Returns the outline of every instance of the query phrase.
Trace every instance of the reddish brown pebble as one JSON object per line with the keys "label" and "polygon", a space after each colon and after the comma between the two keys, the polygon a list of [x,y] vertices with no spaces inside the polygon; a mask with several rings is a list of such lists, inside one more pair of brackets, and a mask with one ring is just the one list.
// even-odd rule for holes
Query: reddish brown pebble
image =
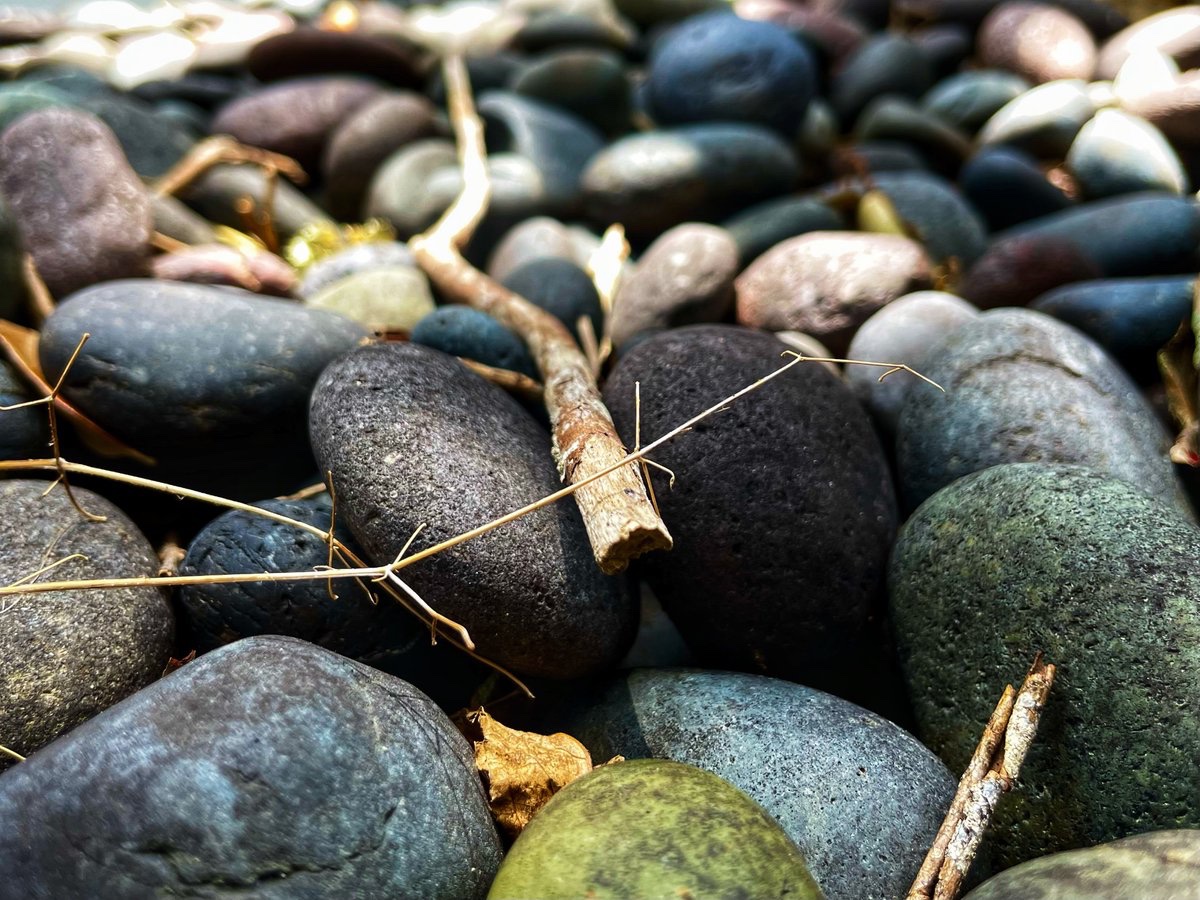
{"label": "reddish brown pebble", "polygon": [[1103,277],[1103,272],[1095,261],[1073,242],[1064,238],[1015,236],[994,242],[985,255],[972,266],[956,293],[981,309],[1026,305],[1047,291],[1064,284]]}

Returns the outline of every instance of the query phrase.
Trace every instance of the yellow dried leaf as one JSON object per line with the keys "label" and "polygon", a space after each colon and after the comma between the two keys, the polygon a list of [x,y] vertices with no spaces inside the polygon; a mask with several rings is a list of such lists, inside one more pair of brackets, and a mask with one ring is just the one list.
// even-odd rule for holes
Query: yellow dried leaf
{"label": "yellow dried leaf", "polygon": [[467,720],[480,736],[473,741],[476,763],[488,791],[491,812],[503,831],[511,838],[515,838],[534,816],[557,791],[594,768],[589,752],[578,740],[564,733],[545,735],[511,729],[494,719],[481,708],[467,715]]}

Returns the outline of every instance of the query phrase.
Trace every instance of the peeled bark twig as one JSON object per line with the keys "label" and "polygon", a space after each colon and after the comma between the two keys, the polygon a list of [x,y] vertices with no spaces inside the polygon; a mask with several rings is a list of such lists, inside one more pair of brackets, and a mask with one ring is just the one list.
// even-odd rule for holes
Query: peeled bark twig
{"label": "peeled bark twig", "polygon": [[907,895],[907,900],[956,900],[988,827],[999,799],[1014,788],[1024,759],[1036,734],[1041,712],[1053,683],[1057,667],[1043,662],[1040,651],[1035,657],[1019,692],[1007,685],[964,774],[941,827]]}
{"label": "peeled bark twig", "polygon": [[[492,315],[523,338],[538,365],[545,386],[544,398],[553,429],[553,451],[562,479],[571,485],[624,460],[627,452],[601,399],[592,368],[565,326],[555,318],[469,265],[460,252],[485,214],[490,197],[482,124],[475,110],[464,63],[458,55],[445,60],[445,76],[451,116],[457,139],[464,183],[461,194],[432,229],[409,240],[414,257],[444,295]],[[576,499],[599,567],[609,574],[623,570],[631,560],[647,552],[672,547],[671,535],[651,505],[635,464],[630,463],[576,492]]]}

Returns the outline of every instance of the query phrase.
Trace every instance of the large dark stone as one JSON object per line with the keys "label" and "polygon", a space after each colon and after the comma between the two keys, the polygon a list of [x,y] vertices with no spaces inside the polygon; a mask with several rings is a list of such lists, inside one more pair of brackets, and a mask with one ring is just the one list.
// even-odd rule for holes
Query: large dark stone
{"label": "large dark stone", "polygon": [[923,373],[946,390],[910,392],[898,421],[897,462],[903,496],[910,509],[956,479],[987,467],[1012,462],[1080,463],[1132,483],[1154,498],[1188,509],[1167,454],[1170,438],[1131,380],[1107,354],[1080,332],[1042,313],[1004,309],[990,312],[962,325],[928,354]]}
{"label": "large dark stone", "polygon": [[[411,343],[361,347],[328,367],[314,389],[310,418],[313,447],[323,470],[331,470],[344,520],[375,562],[391,562],[417,527],[425,525],[409,554],[493,520],[555,491],[560,486],[550,454],[550,438],[512,398],[444,354]],[[575,504],[557,503],[404,570],[401,574],[432,607],[467,626],[483,656],[528,674],[567,679],[599,670],[618,661],[632,637],[637,611],[622,582],[602,575],[595,563]]]}
{"label": "large dark stone", "polygon": [[[153,587],[129,587],[105,591],[71,590],[0,597],[0,692],[0,734],[4,745],[26,756],[158,678],[168,660],[174,634],[174,620],[164,592]],[[47,481],[19,479],[0,481],[0,584],[12,584],[58,562],[40,581],[152,577],[159,561],[147,540],[120,510],[100,496],[80,487],[72,489],[80,503],[92,514],[106,516],[106,522],[89,522],[71,503],[61,486],[46,494]],[[9,865],[0,865],[7,875],[12,876]]]}
{"label": "large dark stone", "polygon": [[551,52],[532,60],[514,75],[509,87],[515,93],[559,107],[588,121],[607,135],[622,134],[630,128],[632,109],[632,92],[630,79],[621,56],[609,50],[585,47],[575,47]]}
{"label": "large dark stone", "polygon": [[[846,386],[820,366],[803,365],[655,452],[653,458],[674,471],[678,479],[673,489],[657,470],[652,477],[663,517],[675,539],[674,550],[644,557],[640,569],[702,663],[762,672],[855,694],[853,657],[872,641],[868,624],[882,587],[883,570],[895,527],[895,503],[886,464],[872,426]],[[641,343],[623,357],[605,386],[605,400],[627,445],[633,446],[635,430],[635,382],[640,382],[642,441],[657,437],[707,407],[779,367],[786,346],[772,336],[732,326],[698,325],[662,332]]]}
{"label": "large dark stone", "polygon": [[[932,262],[943,265],[953,259],[961,269],[970,267],[987,249],[987,229],[980,216],[948,182],[933,174],[921,172],[885,172],[872,176],[868,196],[878,190],[885,196],[891,208],[904,224],[903,233],[916,235]],[[860,203],[859,216],[861,222],[866,217],[864,207]]]}
{"label": "large dark stone", "polygon": [[1074,202],[1046,178],[1035,158],[1015,148],[1000,146],[983,148],[968,161],[960,173],[960,185],[963,192],[992,229],[1002,229],[1064,210]]}
{"label": "large dark stone", "polygon": [[347,31],[307,27],[298,27],[260,41],[253,46],[246,59],[246,67],[255,78],[267,82],[323,74],[358,74],[385,81],[400,87],[417,87],[423,82],[424,61],[420,50],[405,41],[401,34],[391,33],[385,37],[373,35],[359,29]]}
{"label": "large dark stone", "polygon": [[152,213],[149,195],[127,161],[111,130],[89,112],[64,108],[51,108],[29,113],[4,131],[0,139],[0,187],[39,273],[52,293],[59,297],[99,281],[148,274]]}
{"label": "large dark stone", "polygon": [[1200,827],[1200,772],[1195,763],[1200,740],[1200,578],[1193,563],[1200,553],[1200,532],[1168,505],[1145,495],[1135,486],[1076,465],[1015,464],[994,467],[962,479],[932,497],[909,520],[898,538],[889,573],[893,622],[921,737],[957,772],[965,766],[1004,683],[1017,683],[1037,651],[1059,670],[1032,749],[1021,770],[1021,789],[1000,804],[988,838],[998,869],[1058,850],[1086,846],[1154,828]]}
{"label": "large dark stone", "polygon": [[808,687],[754,675],[679,669],[640,669],[620,676],[566,719],[565,729],[588,745],[594,759],[656,757],[690,764],[717,774],[745,792],[775,818],[802,851],[813,876],[830,900],[890,900],[903,895],[936,833],[956,787],[954,777],[932,753],[899,727],[849,702]]}
{"label": "large dark stone", "polygon": [[405,683],[295,638],[249,638],[200,658],[44,750],[0,779],[0,815],[23,826],[0,835],[0,870],[28,896],[140,897],[242,893],[267,899],[298,896],[482,898],[500,862],[501,851],[468,745],[428,697]]}

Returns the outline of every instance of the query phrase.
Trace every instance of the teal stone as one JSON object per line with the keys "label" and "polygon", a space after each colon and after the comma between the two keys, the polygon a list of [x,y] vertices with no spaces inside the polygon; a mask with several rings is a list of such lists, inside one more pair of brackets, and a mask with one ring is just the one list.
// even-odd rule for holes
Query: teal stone
{"label": "teal stone", "polygon": [[70,95],[54,87],[37,83],[25,83],[19,82],[0,86],[0,130],[6,128],[24,114],[37,110],[55,106],[75,106],[76,102]]}
{"label": "teal stone", "polygon": [[1019,75],[995,70],[977,70],[957,73],[940,81],[923,96],[921,106],[947,123],[973,135],[999,109],[1029,89],[1029,83]]}
{"label": "teal stone", "polygon": [[1016,792],[1001,802],[987,839],[999,870],[1048,853],[1112,840],[1153,828],[1200,827],[1200,706],[1200,572],[1200,531],[1175,510],[1129,484],[1080,466],[1010,463],[960,479],[925,502],[901,530],[889,569],[890,606],[901,663],[922,739],[955,771],[963,770],[1006,683],[1018,683],[1038,651],[1059,670]]}

